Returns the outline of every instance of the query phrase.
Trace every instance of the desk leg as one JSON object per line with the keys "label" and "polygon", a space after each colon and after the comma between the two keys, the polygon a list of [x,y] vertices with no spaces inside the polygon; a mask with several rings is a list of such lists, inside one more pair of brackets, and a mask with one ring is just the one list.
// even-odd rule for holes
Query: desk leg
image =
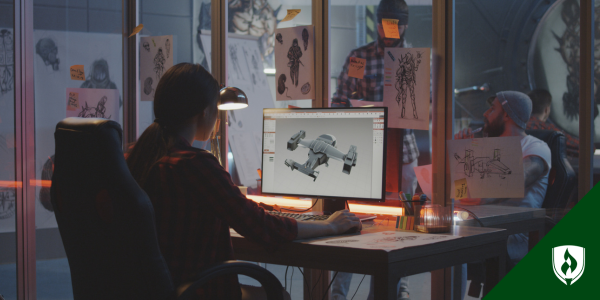
{"label": "desk leg", "polygon": [[[326,270],[320,270],[314,269],[304,268],[304,276],[303,280],[305,281],[304,288],[304,300],[320,299],[324,299],[329,300],[329,296],[331,291],[328,291],[328,295],[324,298],[323,297],[329,285],[330,281],[330,271]],[[308,288],[310,287],[310,293]]]}
{"label": "desk leg", "polygon": [[[501,255],[497,257],[493,257],[485,260],[485,265],[486,271],[485,282],[483,290],[483,297],[485,297],[498,283],[505,275],[506,271],[506,265],[507,253],[505,250]],[[506,243],[504,243],[504,249],[506,249]]]}
{"label": "desk leg", "polygon": [[374,299],[383,299],[396,300],[397,296],[397,284],[400,279],[393,276],[392,277],[388,268],[381,268],[382,270],[378,272],[374,275]]}
{"label": "desk leg", "polygon": [[539,224],[540,225],[536,227],[540,228],[536,231],[529,232],[529,251],[531,251],[539,241],[540,240],[545,236],[546,228],[545,219],[540,219]]}

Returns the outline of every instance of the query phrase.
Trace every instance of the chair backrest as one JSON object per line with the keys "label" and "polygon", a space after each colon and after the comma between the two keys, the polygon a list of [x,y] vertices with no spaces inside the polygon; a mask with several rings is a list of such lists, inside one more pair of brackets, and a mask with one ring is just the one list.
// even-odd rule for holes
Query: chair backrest
{"label": "chair backrest", "polygon": [[542,208],[557,208],[561,209],[566,207],[572,192],[575,187],[576,178],[575,173],[566,156],[566,140],[564,134],[558,131],[546,130],[526,130],[526,133],[535,137],[547,143],[551,151],[551,163],[552,165],[549,176],[548,187]]}
{"label": "chair backrest", "polygon": [[55,167],[52,179],[51,198],[60,232],[70,265],[74,299],[169,299],[175,296],[173,284],[166,264],[159,249],[153,208],[149,198],[132,177],[124,159],[122,148],[122,132],[119,124],[111,120],[86,118],[67,118],[57,124],[55,135]]}

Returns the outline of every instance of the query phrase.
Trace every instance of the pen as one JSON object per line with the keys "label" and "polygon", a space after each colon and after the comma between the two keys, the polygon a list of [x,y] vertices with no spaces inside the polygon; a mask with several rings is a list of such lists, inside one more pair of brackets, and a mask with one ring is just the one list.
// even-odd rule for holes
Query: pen
{"label": "pen", "polygon": [[483,127],[480,127],[476,129],[471,132],[473,134],[481,132],[483,129]]}

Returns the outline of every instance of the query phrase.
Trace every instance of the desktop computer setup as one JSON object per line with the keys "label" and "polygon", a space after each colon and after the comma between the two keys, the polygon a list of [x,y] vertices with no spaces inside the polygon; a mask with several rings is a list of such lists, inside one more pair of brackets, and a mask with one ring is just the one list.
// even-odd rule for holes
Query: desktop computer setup
{"label": "desktop computer setup", "polygon": [[[345,209],[347,200],[358,200],[364,202],[385,202],[386,170],[386,145],[387,107],[366,107],[364,108],[307,108],[263,109],[262,195],[292,196],[316,198],[322,201],[322,209],[326,214]],[[327,217],[304,214],[273,212],[271,213],[295,218],[299,220],[321,220]]]}

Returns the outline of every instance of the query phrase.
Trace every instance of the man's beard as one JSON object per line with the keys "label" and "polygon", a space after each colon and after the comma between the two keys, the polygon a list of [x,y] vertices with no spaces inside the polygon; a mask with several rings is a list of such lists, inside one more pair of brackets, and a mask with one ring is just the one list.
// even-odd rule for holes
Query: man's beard
{"label": "man's beard", "polygon": [[[402,35],[401,34],[400,39],[395,39],[387,38],[383,37],[381,38],[385,47],[394,48],[398,47],[402,47],[404,42],[404,39],[406,31],[404,31]],[[389,41],[388,40],[393,42],[389,44],[391,45],[387,45],[385,41]]]}
{"label": "man's beard", "polygon": [[502,115],[497,115],[499,116],[490,122],[492,123],[488,122],[488,119],[484,119],[484,126],[483,131],[485,134],[486,132],[488,137],[498,137],[503,133],[505,129],[505,125],[502,121]]}

